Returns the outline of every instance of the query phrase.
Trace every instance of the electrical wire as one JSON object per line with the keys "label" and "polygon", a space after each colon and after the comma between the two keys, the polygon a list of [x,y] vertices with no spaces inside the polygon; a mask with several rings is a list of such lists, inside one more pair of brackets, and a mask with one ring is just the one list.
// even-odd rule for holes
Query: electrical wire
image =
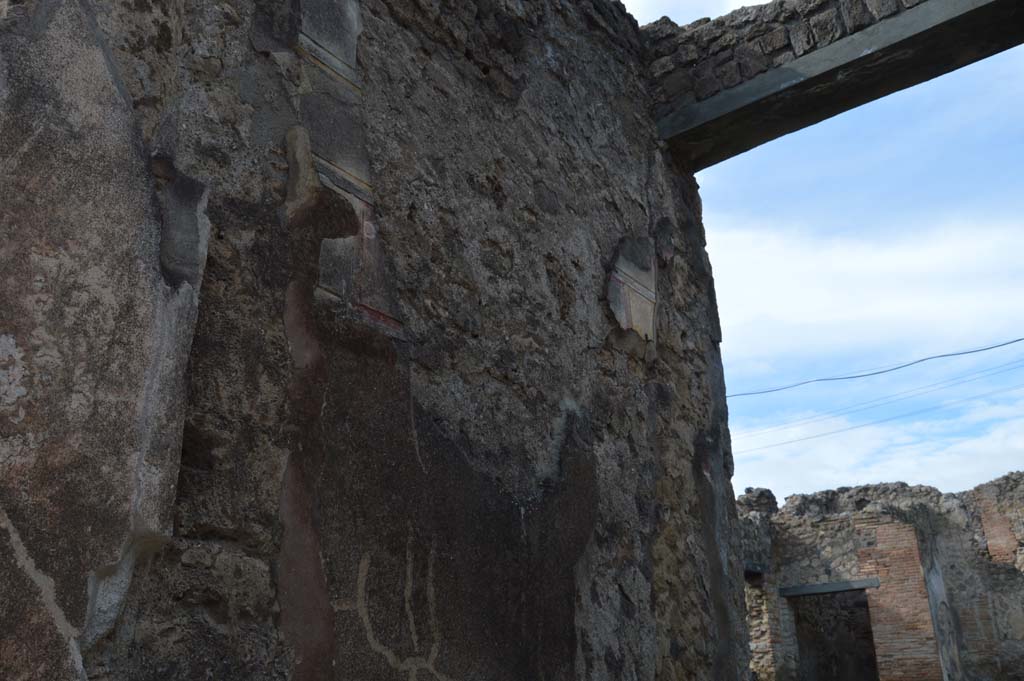
{"label": "electrical wire", "polygon": [[790,429],[797,425],[803,425],[830,420],[836,417],[865,411],[892,404],[960,385],[1024,368],[1024,356],[1010,362],[956,376],[949,379],[886,395],[874,399],[845,406],[838,409],[784,422],[776,425],[739,432],[734,439],[744,439],[754,435]]}
{"label": "electrical wire", "polygon": [[1011,387],[1000,389],[986,393],[956,400],[942,404],[881,419],[840,429],[757,447],[737,451],[733,454],[741,454],[765,450],[848,432],[875,425],[886,423],[904,418],[946,409],[953,406],[974,400],[981,399],[994,395],[1024,389],[1024,383]]}
{"label": "electrical wire", "polygon": [[926,357],[883,369],[848,375],[819,378],[802,381],[793,384],[767,389],[730,394],[725,397],[730,398],[761,395],[778,392],[816,383],[851,380],[870,377],[885,374],[933,360],[975,354],[1001,348],[1018,343],[1024,342],[1024,336],[997,344],[977,349],[947,353]]}

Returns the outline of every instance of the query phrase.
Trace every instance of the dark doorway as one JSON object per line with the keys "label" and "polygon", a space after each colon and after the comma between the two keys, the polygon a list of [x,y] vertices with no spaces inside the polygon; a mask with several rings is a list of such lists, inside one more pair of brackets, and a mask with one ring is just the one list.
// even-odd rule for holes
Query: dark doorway
{"label": "dark doorway", "polygon": [[864,589],[789,598],[795,615],[799,658],[798,681],[879,681],[867,595]]}

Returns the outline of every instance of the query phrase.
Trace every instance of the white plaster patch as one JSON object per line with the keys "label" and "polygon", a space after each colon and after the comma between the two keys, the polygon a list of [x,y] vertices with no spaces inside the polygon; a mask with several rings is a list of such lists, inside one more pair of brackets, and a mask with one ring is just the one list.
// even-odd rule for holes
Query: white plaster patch
{"label": "white plaster patch", "polygon": [[18,348],[14,336],[7,334],[0,334],[0,408],[9,409],[21,398],[27,394],[27,390],[22,385],[26,375],[23,359],[24,355],[22,350]]}

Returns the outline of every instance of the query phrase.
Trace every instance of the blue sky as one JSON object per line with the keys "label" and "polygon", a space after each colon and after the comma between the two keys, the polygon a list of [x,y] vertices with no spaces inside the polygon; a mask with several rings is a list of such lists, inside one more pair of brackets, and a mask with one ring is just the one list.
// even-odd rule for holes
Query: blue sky
{"label": "blue sky", "polygon": [[[926,355],[977,347],[1024,335],[1024,115],[1024,48],[1018,48],[768,144],[698,174],[723,326],[723,354],[729,393],[891,365]],[[900,480],[957,492],[1024,466],[1024,388],[1024,356],[1024,343],[992,352],[930,363],[872,379],[812,386],[766,396],[729,399],[736,467],[734,487],[767,486],[779,496],[847,485]],[[666,14],[678,23],[720,14],[743,2],[631,0],[625,3],[642,24]],[[830,412],[891,395],[900,400],[834,415]],[[758,447],[853,427],[844,433],[766,449]]]}

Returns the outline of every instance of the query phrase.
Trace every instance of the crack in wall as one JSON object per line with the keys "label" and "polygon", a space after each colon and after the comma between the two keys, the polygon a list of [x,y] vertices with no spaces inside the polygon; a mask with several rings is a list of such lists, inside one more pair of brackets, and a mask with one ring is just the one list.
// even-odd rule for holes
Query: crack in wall
{"label": "crack in wall", "polygon": [[[372,552],[365,553],[360,561],[357,584],[357,611],[363,626],[367,641],[372,650],[383,656],[390,666],[397,671],[408,671],[410,681],[416,681],[419,670],[427,671],[440,681],[453,681],[450,677],[437,670],[436,664],[440,651],[440,634],[436,612],[436,594],[434,577],[436,557],[436,539],[431,544],[428,562],[428,572],[426,589],[432,642],[427,658],[420,655],[406,657],[400,659],[396,653],[377,638],[370,617],[367,592],[367,583],[371,564]],[[419,651],[418,638],[411,602],[413,579],[413,554],[412,550],[413,532],[410,526],[407,542],[405,598],[406,611],[415,650]]]}
{"label": "crack in wall", "polygon": [[86,677],[80,649],[77,641],[78,631],[68,620],[56,599],[56,588],[52,578],[38,569],[35,563],[21,539],[20,535],[4,509],[0,506],[0,526],[6,529],[13,549],[15,562],[25,575],[29,578],[39,591],[41,599],[55,626],[67,642],[69,659],[79,678],[85,681]]}

